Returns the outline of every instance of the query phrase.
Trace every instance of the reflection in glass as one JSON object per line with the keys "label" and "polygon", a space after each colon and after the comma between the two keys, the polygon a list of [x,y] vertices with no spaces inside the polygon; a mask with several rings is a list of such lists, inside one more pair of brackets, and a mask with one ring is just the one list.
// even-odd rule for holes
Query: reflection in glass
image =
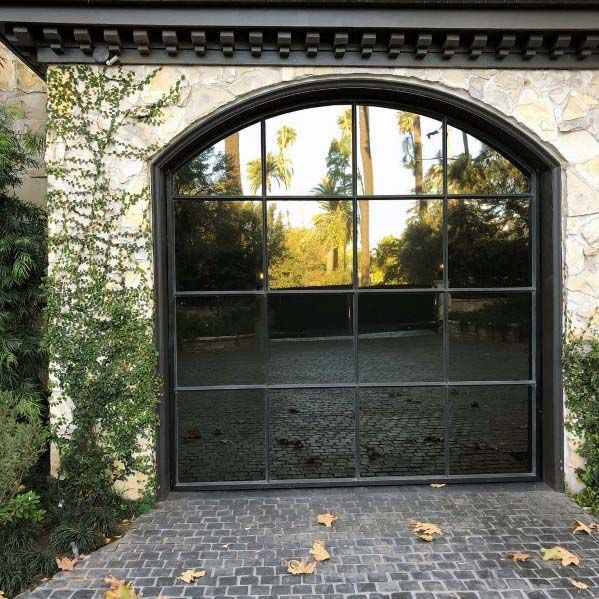
{"label": "reflection in glass", "polygon": [[292,479],[346,478],[355,477],[355,434],[354,389],[290,389],[290,390],[269,390],[270,404],[270,477],[277,480]]}
{"label": "reflection in glass", "polygon": [[177,429],[178,435],[177,454],[178,480],[183,483],[200,482],[264,480],[266,476],[265,469],[265,407],[264,390],[246,390],[218,391],[188,392],[177,392]]}
{"label": "reflection in glass", "polygon": [[267,192],[272,195],[334,195],[348,195],[352,194],[351,155],[352,141],[351,108],[347,106],[324,106],[291,112],[266,120],[266,180]]}
{"label": "reflection in glass", "polygon": [[448,242],[449,246],[448,267],[450,287],[506,287],[529,286],[531,282],[530,232],[529,227],[530,200],[511,198],[488,201],[453,199],[449,200],[448,227]]}
{"label": "reflection in glass", "polygon": [[352,286],[352,204],[351,200],[290,201],[280,200],[268,204],[268,218],[269,288],[274,289],[295,289],[302,288]]}
{"label": "reflection in glass", "polygon": [[393,383],[417,381],[443,381],[443,312],[442,295],[435,293],[385,293],[360,295],[358,308],[359,322],[358,353],[359,375],[361,382],[376,383]]}
{"label": "reflection in glass", "polygon": [[261,141],[260,124],[255,124],[232,134],[202,152],[178,169],[173,178],[174,182],[174,193],[180,195],[259,195],[261,191]]}
{"label": "reflection in glass", "polygon": [[499,386],[495,387],[468,387],[450,388],[449,393],[449,470],[450,474],[478,474],[527,473],[531,471],[531,408],[530,389],[525,386]]}
{"label": "reflection in glass", "polygon": [[350,294],[314,294],[306,295],[286,294],[284,295],[270,295],[268,299],[268,320],[270,336],[269,349],[269,376],[271,384],[295,383],[299,384],[349,382],[355,381],[352,327],[352,298]]}
{"label": "reflection in glass", "polygon": [[444,442],[444,389],[427,387],[415,388],[387,388],[361,388],[359,392],[360,414],[360,475],[365,477],[441,475],[445,473]]}
{"label": "reflection in glass", "polygon": [[249,290],[262,288],[263,280],[262,253],[262,208],[260,202],[250,201],[206,200],[180,200],[175,202],[175,257],[177,289],[187,291],[210,290]]}
{"label": "reflection in glass", "polygon": [[402,200],[363,200],[359,202],[359,237],[358,258],[360,270],[359,285],[363,287],[431,287],[440,285],[443,280],[443,236],[442,232],[443,214],[443,200],[423,200],[414,201]]}
{"label": "reflection in glass", "polygon": [[513,164],[499,153],[476,138],[454,127],[448,126],[447,139],[448,185],[448,193],[462,194],[469,193],[491,194],[510,193],[524,193],[529,191],[529,178]]}
{"label": "reflection in glass", "polygon": [[254,296],[217,296],[178,299],[176,310],[177,350],[177,381],[179,386],[196,386],[244,384],[259,384],[265,382],[264,354],[264,325],[262,311],[262,299]]}
{"label": "reflection in glass", "polygon": [[442,163],[442,122],[413,113],[372,106],[359,106],[357,127],[358,139],[358,194],[363,195],[387,195],[436,194],[442,193],[443,186]]}
{"label": "reflection in glass", "polygon": [[453,381],[500,380],[529,380],[531,375],[531,296],[527,293],[500,294],[478,293],[451,293],[450,298],[448,319],[449,337],[449,378]]}

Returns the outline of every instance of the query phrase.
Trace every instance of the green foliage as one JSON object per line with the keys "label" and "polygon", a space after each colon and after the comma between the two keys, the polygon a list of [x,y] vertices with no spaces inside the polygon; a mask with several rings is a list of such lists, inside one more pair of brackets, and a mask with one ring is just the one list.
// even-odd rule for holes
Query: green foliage
{"label": "green foliage", "polygon": [[599,515],[599,335],[596,327],[590,326],[582,331],[575,331],[568,321],[563,343],[563,376],[568,414],[566,426],[581,441],[577,451],[587,461],[585,466],[576,473],[586,487],[577,498],[581,504],[592,508],[595,515]]}
{"label": "green foliage", "polygon": [[35,523],[40,523],[45,512],[40,505],[40,497],[34,491],[29,491],[15,496],[8,501],[0,505],[0,526],[4,526],[8,524],[13,524],[23,520]]}
{"label": "green foliage", "polygon": [[[114,157],[128,164],[143,162],[157,149],[156,145],[137,147],[125,128],[132,124],[157,125],[160,121],[163,108],[178,99],[181,79],[151,103],[140,106],[138,101],[158,72],[158,68],[139,80],[132,71],[81,66],[55,68],[49,72],[48,135],[57,146],[66,148],[61,160],[47,164],[48,174],[54,177],[53,189],[48,196],[48,206],[53,218],[50,224],[49,247],[55,258],[47,286],[48,292],[46,344],[51,357],[54,399],[63,408],[67,397],[71,405],[70,413],[54,419],[53,435],[60,455],[60,501],[63,525],[53,535],[59,547],[72,539],[89,548],[96,546],[100,538],[121,514],[113,486],[135,472],[148,475],[147,494],[152,494],[157,403],[159,387],[152,315],[152,289],[148,263],[151,252],[151,234],[149,216],[150,195],[148,186],[135,194],[114,186],[108,163]],[[141,226],[124,227],[121,221],[133,211],[141,214]]]}

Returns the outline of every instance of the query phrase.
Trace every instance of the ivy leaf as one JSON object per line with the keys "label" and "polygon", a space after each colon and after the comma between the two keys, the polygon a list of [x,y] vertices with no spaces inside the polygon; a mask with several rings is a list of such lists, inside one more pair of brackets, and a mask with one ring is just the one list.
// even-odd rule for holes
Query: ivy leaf
{"label": "ivy leaf", "polygon": [[180,580],[189,584],[194,582],[198,579],[206,575],[206,570],[196,570],[190,569],[183,572],[178,578]]}
{"label": "ivy leaf", "polygon": [[117,579],[111,575],[110,575],[104,579],[105,583],[109,585],[109,590],[104,592],[104,599],[137,599],[137,595],[129,582]]}
{"label": "ivy leaf", "polygon": [[564,548],[559,546],[556,546],[552,548],[542,548],[543,556],[543,560],[547,561],[552,560],[562,561],[561,562],[563,566],[575,565],[578,566],[580,561],[578,557],[570,552]]}
{"label": "ivy leaf", "polygon": [[72,558],[65,557],[61,558],[56,558],[56,563],[59,570],[64,571],[73,571],[75,564],[82,558],[78,557]]}
{"label": "ivy leaf", "polygon": [[321,562],[330,559],[331,555],[326,549],[323,541],[318,540],[313,543],[312,549],[311,547],[310,552],[316,562]]}
{"label": "ivy leaf", "polygon": [[321,514],[317,516],[317,522],[320,524],[324,525],[326,527],[332,527],[332,523],[337,520],[337,516],[331,513],[324,513],[326,514]]}
{"label": "ivy leaf", "polygon": [[314,574],[316,567],[316,562],[309,562],[307,558],[303,558],[300,560],[290,560],[285,563],[287,570],[287,572],[293,575],[310,574]]}

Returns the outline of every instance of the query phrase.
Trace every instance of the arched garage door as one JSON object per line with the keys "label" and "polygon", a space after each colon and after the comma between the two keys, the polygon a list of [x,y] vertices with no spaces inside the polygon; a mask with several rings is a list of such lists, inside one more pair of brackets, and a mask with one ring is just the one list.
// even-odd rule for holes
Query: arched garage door
{"label": "arched garage door", "polygon": [[270,116],[234,131],[199,151],[167,178],[173,426],[172,437],[176,482],[179,486],[323,484],[535,477],[536,471],[536,328],[535,177],[498,151],[437,113],[355,102],[320,105]]}

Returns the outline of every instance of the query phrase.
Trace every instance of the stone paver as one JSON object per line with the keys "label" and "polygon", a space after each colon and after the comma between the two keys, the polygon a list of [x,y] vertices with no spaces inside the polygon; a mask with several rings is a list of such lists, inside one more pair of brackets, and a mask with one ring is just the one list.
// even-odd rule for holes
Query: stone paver
{"label": "stone paver", "polygon": [[[106,587],[102,580],[108,573],[132,581],[135,589],[146,597],[218,597],[354,599],[394,599],[450,597],[469,599],[560,598],[597,596],[599,584],[599,538],[572,534],[574,519],[592,519],[565,496],[552,491],[542,484],[512,484],[496,485],[454,485],[439,489],[423,487],[396,487],[217,492],[172,495],[155,510],[139,518],[130,532],[121,540],[94,553],[68,573],[63,573],[27,595],[30,599],[89,599],[100,596]],[[284,559],[305,557],[314,539],[323,539],[333,558],[319,565],[315,575],[293,577],[284,571]],[[415,539],[406,521],[412,518],[435,522],[443,528],[445,536],[429,544]],[[580,567],[563,567],[559,562],[543,562],[539,549],[559,544],[581,557]],[[179,573],[188,568],[204,568],[208,574],[190,586],[176,580]],[[340,517],[331,530],[315,524],[317,514],[330,510]],[[525,551],[533,557],[528,563],[514,563],[504,555],[506,551]],[[588,583],[592,591],[578,591],[571,585],[572,579]]]}

